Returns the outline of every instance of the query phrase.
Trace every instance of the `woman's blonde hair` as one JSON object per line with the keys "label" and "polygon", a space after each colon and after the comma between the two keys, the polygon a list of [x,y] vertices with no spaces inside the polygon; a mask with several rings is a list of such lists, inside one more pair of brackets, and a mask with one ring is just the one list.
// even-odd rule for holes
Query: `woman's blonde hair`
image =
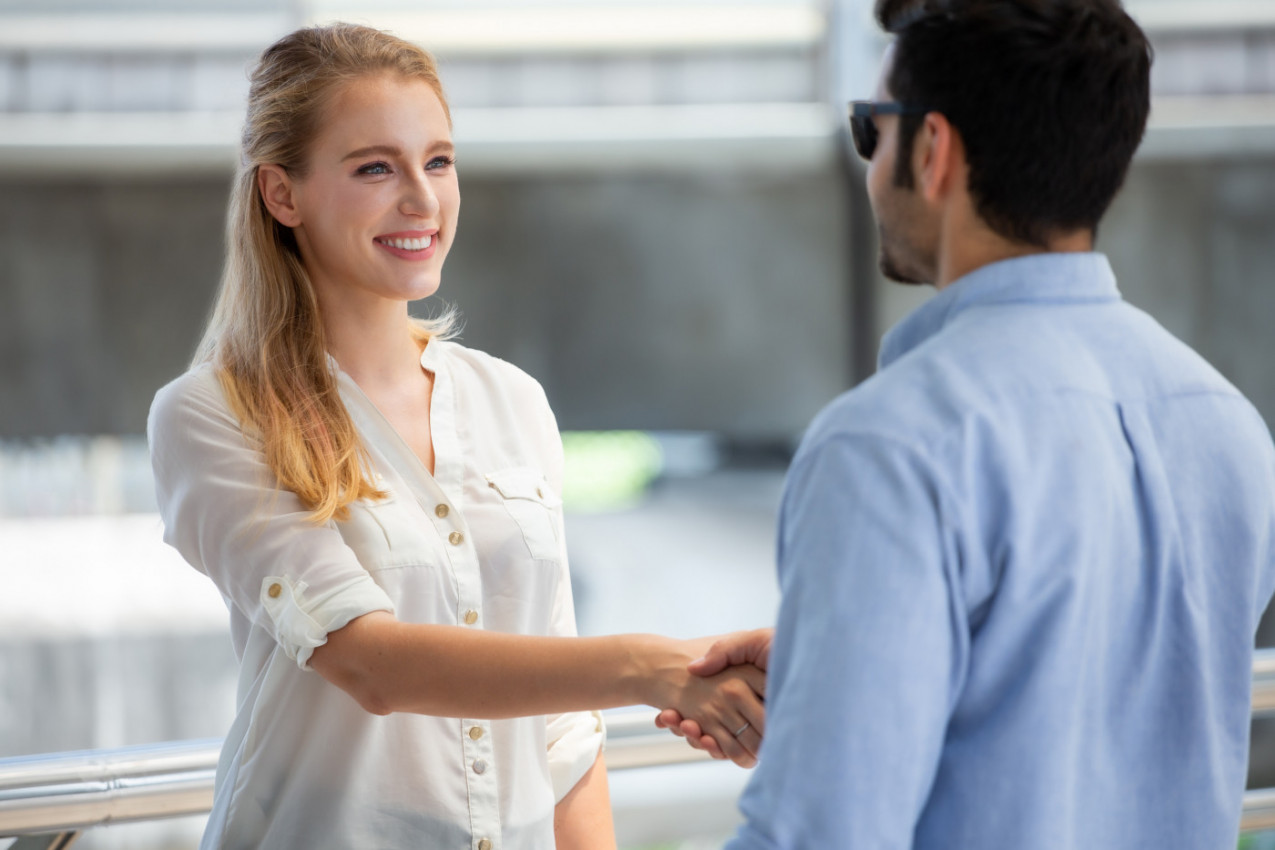
{"label": "woman's blonde hair", "polygon": [[[297,178],[305,176],[309,147],[321,129],[327,105],[342,85],[365,75],[387,73],[429,83],[450,115],[433,58],[420,47],[378,30],[348,23],[299,29],[266,49],[252,74],[239,166],[231,193],[227,224],[227,257],[212,317],[196,352],[194,364],[213,361],[228,401],[247,435],[258,441],[268,464],[282,487],[295,492],[317,523],[346,518],[351,501],[384,496],[372,482],[367,454],[338,392],[335,376],[329,365],[319,307],[291,229],[277,222],[264,205],[257,185],[258,166],[275,163]],[[451,314],[436,319],[413,321],[412,334],[420,341],[446,336],[452,329]]]}

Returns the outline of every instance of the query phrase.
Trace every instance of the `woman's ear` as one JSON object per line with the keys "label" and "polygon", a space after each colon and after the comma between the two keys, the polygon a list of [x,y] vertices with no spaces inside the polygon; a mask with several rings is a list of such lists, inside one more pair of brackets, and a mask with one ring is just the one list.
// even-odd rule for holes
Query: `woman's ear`
{"label": "woman's ear", "polygon": [[268,211],[279,223],[287,227],[297,227],[302,223],[300,214],[295,202],[293,180],[284,168],[276,164],[261,164],[257,170],[257,181],[259,192]]}

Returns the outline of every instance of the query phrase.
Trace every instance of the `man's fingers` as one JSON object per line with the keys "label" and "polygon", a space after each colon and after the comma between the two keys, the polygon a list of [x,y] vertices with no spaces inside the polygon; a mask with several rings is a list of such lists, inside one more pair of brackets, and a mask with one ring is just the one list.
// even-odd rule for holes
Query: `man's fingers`
{"label": "man's fingers", "polygon": [[745,749],[743,745],[727,730],[723,727],[711,727],[707,735],[715,740],[720,751],[724,756],[740,766],[748,767],[752,765],[753,755]]}
{"label": "man's fingers", "polygon": [[745,680],[758,696],[764,699],[766,691],[767,676],[764,670],[749,664],[750,665],[740,667],[740,672],[743,676]]}
{"label": "man's fingers", "polygon": [[658,714],[655,719],[655,725],[659,728],[663,728],[667,729],[674,734],[680,736],[684,735],[679,727],[683,723],[683,719],[680,713],[674,709],[666,709]]}
{"label": "man's fingers", "polygon": [[707,724],[705,728],[706,734],[716,740],[717,745],[723,755],[742,767],[753,767],[756,763],[756,752],[760,747],[761,735],[753,730],[752,723],[737,714],[735,719],[729,721],[734,728],[728,728],[719,722]]}
{"label": "man's fingers", "polygon": [[716,741],[712,736],[706,735],[702,735],[692,746],[705,751],[713,758],[719,760],[723,760],[727,758],[722,752]]}
{"label": "man's fingers", "polygon": [[756,629],[748,632],[737,632],[724,636],[713,643],[703,657],[688,664],[688,671],[697,676],[712,676],[731,666],[749,663],[763,670],[768,666],[768,661],[773,629]]}
{"label": "man's fingers", "polygon": [[740,743],[753,757],[753,763],[741,766],[750,767],[755,766],[757,756],[759,755],[763,736],[755,727],[751,726],[736,738]]}
{"label": "man's fingers", "polygon": [[[742,712],[745,720],[749,723],[750,731],[755,731],[760,738],[765,735],[765,708],[763,704],[753,704],[741,707]],[[754,748],[749,748],[752,753],[756,754],[757,750]]]}
{"label": "man's fingers", "polygon": [[694,675],[705,677],[715,675],[725,669],[730,663],[729,655],[719,642],[713,644],[703,657],[693,661],[687,666],[688,671]]}

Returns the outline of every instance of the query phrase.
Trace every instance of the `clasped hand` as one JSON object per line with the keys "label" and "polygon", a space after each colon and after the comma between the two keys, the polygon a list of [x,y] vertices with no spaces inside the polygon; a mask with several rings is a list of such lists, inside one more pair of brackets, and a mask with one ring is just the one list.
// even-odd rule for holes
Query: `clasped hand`
{"label": "clasped hand", "polygon": [[666,707],[657,717],[656,725],[686,739],[693,748],[703,750],[716,759],[729,759],[743,767],[755,766],[765,728],[765,677],[773,629],[759,629],[729,634],[713,641],[704,654],[686,666],[691,676],[686,685],[681,706]]}

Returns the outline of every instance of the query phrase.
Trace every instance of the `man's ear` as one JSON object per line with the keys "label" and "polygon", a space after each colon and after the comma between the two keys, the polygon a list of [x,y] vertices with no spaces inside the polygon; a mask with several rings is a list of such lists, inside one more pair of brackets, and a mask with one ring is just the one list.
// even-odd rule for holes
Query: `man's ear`
{"label": "man's ear", "polygon": [[301,223],[301,217],[295,202],[293,179],[283,167],[276,164],[263,164],[258,166],[257,173],[258,190],[268,211],[280,223],[287,227],[298,227]]}
{"label": "man's ear", "polygon": [[923,125],[917,135],[916,154],[918,161],[915,166],[918,177],[918,189],[928,201],[937,201],[955,187],[955,180],[964,180],[964,148],[958,133],[944,115],[932,111],[925,116]]}

